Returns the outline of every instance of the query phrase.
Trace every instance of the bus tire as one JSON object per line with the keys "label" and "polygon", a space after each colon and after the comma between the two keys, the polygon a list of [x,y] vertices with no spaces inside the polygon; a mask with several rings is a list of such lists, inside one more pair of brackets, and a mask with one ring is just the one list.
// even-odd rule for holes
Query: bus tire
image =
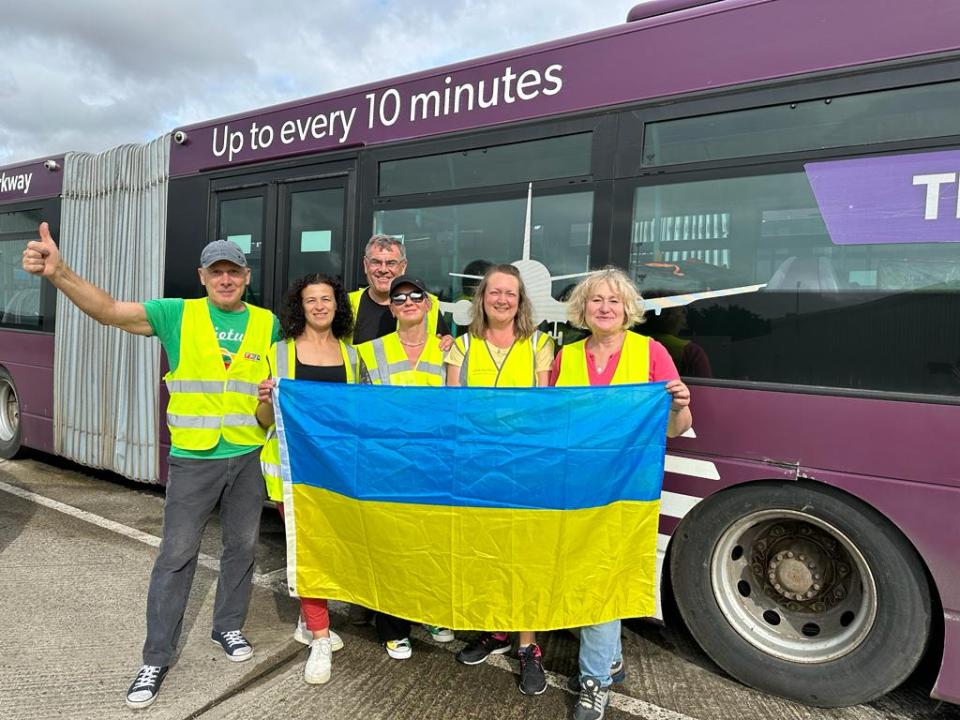
{"label": "bus tire", "polygon": [[18,394],[12,377],[6,369],[0,366],[0,458],[9,459],[15,457],[21,448],[20,407]]}
{"label": "bus tire", "polygon": [[673,590],[682,618],[701,648],[726,672],[751,687],[809,705],[824,707],[840,707],[867,702],[888,692],[905,680],[923,657],[931,627],[932,598],[923,565],[913,547],[887,519],[860,500],[829,487],[806,481],[754,483],[721,491],[696,505],[673,534],[670,566]]}

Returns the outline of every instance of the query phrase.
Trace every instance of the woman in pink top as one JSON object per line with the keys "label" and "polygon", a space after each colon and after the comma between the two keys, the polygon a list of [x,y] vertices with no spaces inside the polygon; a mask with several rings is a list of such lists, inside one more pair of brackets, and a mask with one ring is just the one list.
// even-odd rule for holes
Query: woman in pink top
{"label": "woman in pink top", "polygon": [[[590,337],[565,347],[557,353],[551,370],[550,385],[602,385],[664,381],[672,399],[667,428],[668,438],[683,434],[692,424],[689,389],[680,379],[674,363],[667,349],[655,340],[630,332],[629,328],[642,321],[641,295],[624,271],[608,267],[583,279],[571,294],[567,307],[570,324],[590,330]],[[579,674],[571,677],[569,687],[580,694],[574,712],[574,720],[598,720],[603,717],[611,684],[624,678],[619,620],[580,628]]]}

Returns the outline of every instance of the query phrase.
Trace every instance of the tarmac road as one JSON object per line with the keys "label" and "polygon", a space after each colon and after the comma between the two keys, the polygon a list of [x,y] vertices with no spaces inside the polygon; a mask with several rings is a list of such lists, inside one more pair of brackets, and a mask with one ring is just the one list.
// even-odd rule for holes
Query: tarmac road
{"label": "tarmac road", "polygon": [[[344,604],[332,603],[332,625],[344,638],[345,648],[334,655],[333,678],[326,686],[306,686],[301,677],[306,650],[291,639],[298,606],[286,593],[282,524],[274,511],[264,511],[254,592],[245,632],[257,650],[251,662],[232,663],[208,640],[220,542],[216,516],[209,522],[184,627],[180,653],[154,706],[136,713],[123,706],[123,694],[140,664],[146,588],[162,522],[162,490],[83,469],[38,453],[13,461],[0,461],[0,720],[147,718],[151,720],[281,718],[285,720],[339,718],[529,718],[569,718],[576,697],[563,689],[568,675],[576,671],[577,639],[569,632],[546,633],[541,637],[550,686],[543,696],[528,699],[517,691],[516,658],[501,655],[477,667],[463,667],[452,659],[463,638],[446,645],[433,643],[423,631],[414,632],[414,657],[404,662],[389,659],[377,643],[373,628],[348,625]],[[707,720],[784,718],[791,720],[960,720],[960,708],[930,700],[931,668],[924,669],[891,694],[870,704],[835,710],[809,708],[745,688],[714,666],[682,629],[641,621],[625,623],[624,648],[628,671],[626,683],[616,686],[608,719]]]}

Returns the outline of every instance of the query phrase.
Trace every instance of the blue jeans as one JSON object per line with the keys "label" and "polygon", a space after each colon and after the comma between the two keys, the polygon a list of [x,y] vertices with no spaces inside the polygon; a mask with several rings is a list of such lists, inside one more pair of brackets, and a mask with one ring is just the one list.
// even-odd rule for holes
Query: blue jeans
{"label": "blue jeans", "polygon": [[622,660],[621,625],[621,620],[614,620],[605,623],[581,627],[580,632],[579,665],[581,681],[588,676],[597,679],[602,687],[608,687],[613,683],[610,674],[611,665],[616,661]]}

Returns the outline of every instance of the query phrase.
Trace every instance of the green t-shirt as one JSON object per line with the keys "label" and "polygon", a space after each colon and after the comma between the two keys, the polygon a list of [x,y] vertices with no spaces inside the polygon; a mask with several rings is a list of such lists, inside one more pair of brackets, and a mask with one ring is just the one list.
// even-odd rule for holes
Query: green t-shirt
{"label": "green t-shirt", "polygon": [[[153,330],[153,334],[158,337],[166,354],[170,370],[174,371],[179,364],[181,323],[183,315],[184,300],[177,298],[162,298],[144,302],[147,319]],[[208,309],[218,340],[225,367],[229,367],[242,342],[250,314],[246,306],[238,312],[223,311],[208,301]],[[184,450],[175,446],[171,447],[171,456],[199,459],[217,459],[237,456],[252,451],[256,446],[238,445],[228,442],[221,437],[218,444],[209,450],[199,451]],[[273,342],[277,342],[281,337],[279,322],[274,316]]]}

